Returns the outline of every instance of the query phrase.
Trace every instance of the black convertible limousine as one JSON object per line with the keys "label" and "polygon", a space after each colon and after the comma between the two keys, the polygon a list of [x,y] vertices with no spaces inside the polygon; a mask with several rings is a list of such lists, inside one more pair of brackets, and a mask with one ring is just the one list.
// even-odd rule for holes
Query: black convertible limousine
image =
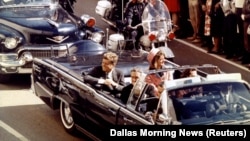
{"label": "black convertible limousine", "polygon": [[[181,72],[188,68],[198,68],[198,74],[196,77],[180,78],[176,78],[172,80],[164,82],[166,88],[161,94],[160,98],[154,97],[148,97],[147,92],[148,86],[145,82],[145,75],[151,73],[155,73],[158,71],[148,71],[147,52],[141,52],[139,56],[135,56],[129,51],[118,51],[119,59],[117,66],[125,73],[125,78],[129,83],[130,77],[130,70],[135,66],[143,68],[145,74],[139,79],[129,95],[128,101],[124,104],[118,97],[115,97],[111,94],[85,83],[83,77],[91,68],[101,63],[102,53],[93,55],[89,55],[71,54],[64,57],[45,59],[35,58],[32,68],[32,89],[35,95],[41,99],[53,110],[59,109],[60,113],[61,121],[64,127],[70,134],[76,131],[80,131],[94,140],[101,140],[110,135],[108,131],[110,128],[119,125],[125,126],[132,125],[151,125],[153,126],[162,125],[166,126],[171,125],[223,125],[228,124],[238,125],[250,123],[250,87],[248,83],[241,79],[241,75],[237,73],[226,74],[218,70],[218,66],[209,65],[179,66],[166,60],[167,69],[159,71],[171,71],[173,75],[179,71]],[[236,94],[238,100],[231,101],[227,104],[219,105],[212,105],[218,100],[222,100],[221,93],[221,88],[226,86],[226,93],[232,93]],[[147,111],[148,104],[153,110]]]}

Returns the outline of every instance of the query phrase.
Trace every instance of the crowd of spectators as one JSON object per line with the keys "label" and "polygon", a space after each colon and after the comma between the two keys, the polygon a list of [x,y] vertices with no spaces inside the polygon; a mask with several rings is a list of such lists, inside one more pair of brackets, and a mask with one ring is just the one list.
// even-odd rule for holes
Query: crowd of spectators
{"label": "crowd of spectators", "polygon": [[204,48],[206,48],[208,53],[217,54],[221,54],[225,55],[226,59],[231,59],[235,61],[239,61],[250,69],[250,39],[247,33],[247,29],[250,22],[250,0],[163,0],[169,9],[172,17],[173,23],[177,25],[179,29],[175,33],[177,38],[185,39]]}

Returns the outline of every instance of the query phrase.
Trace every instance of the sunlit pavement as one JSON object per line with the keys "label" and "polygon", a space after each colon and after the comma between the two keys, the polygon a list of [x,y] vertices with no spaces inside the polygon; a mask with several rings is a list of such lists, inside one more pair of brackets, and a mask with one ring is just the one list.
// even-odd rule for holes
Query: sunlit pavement
{"label": "sunlit pavement", "polygon": [[0,107],[14,106],[23,105],[29,105],[40,104],[44,104],[39,98],[35,96],[35,94],[30,90],[32,89],[26,89],[24,90],[3,90],[5,91],[0,90]]}

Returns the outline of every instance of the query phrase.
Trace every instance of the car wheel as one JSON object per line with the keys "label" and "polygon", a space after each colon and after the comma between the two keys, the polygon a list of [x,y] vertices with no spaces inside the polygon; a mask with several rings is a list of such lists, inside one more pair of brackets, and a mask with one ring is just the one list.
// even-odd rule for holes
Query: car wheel
{"label": "car wheel", "polygon": [[72,114],[72,112],[68,103],[61,101],[60,106],[60,114],[61,120],[63,124],[63,125],[67,132],[72,133],[74,133],[76,129],[75,126],[74,120]]}

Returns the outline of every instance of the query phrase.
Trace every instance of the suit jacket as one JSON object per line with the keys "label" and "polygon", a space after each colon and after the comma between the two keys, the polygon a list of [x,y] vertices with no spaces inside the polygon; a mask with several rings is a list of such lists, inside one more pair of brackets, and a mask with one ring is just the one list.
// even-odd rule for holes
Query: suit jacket
{"label": "suit jacket", "polygon": [[121,93],[121,97],[120,98],[123,103],[126,104],[132,89],[133,89],[133,84],[128,84],[130,85],[125,86],[122,91]]}
{"label": "suit jacket", "polygon": [[222,113],[224,110],[225,112],[226,106],[227,108],[226,102],[222,99],[224,98],[221,98],[217,99],[213,100],[215,99],[211,100],[209,100],[206,105],[206,113],[207,117],[211,117]]}
{"label": "suit jacket", "polygon": [[[129,84],[123,88],[122,93],[121,91],[121,96],[120,98],[122,102],[126,104],[129,97],[134,86],[132,83],[130,84]],[[154,87],[152,85],[148,85],[148,86],[145,93],[147,94],[147,97],[152,97],[156,96],[154,94]]]}
{"label": "suit jacket", "polygon": [[[98,84],[98,80],[101,78],[105,79],[106,77],[107,79],[106,71],[105,73],[102,69],[102,66],[96,66],[98,67],[94,67],[88,74],[84,76],[84,82],[91,84],[93,86],[97,85]],[[112,77],[113,81],[117,83],[119,85],[113,89],[115,90],[111,90],[111,91],[116,93],[122,90],[125,85],[124,75],[122,71],[116,68],[114,68],[112,72]],[[103,86],[103,89],[107,89],[107,90],[109,89],[105,86]]]}

